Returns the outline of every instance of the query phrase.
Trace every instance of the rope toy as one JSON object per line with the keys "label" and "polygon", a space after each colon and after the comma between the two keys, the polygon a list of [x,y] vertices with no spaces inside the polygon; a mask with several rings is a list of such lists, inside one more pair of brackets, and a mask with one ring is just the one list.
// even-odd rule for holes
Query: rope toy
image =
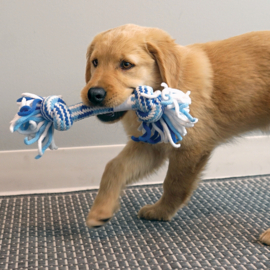
{"label": "rope toy", "polygon": [[189,110],[189,105],[191,104],[190,91],[184,93],[180,90],[169,88],[166,83],[162,83],[163,91],[158,90],[154,92],[152,88],[148,86],[140,86],[136,88],[131,96],[123,103],[117,107],[112,108],[102,107],[90,107],[85,105],[81,102],[71,106],[67,106],[60,96],[49,96],[44,98],[34,94],[26,93],[22,94],[22,97],[17,100],[19,107],[19,111],[11,122],[10,128],[11,132],[17,131],[22,134],[26,135],[24,141],[26,145],[30,145],[38,141],[38,154],[35,159],[39,159],[42,156],[47,148],[53,149],[57,149],[54,140],[54,130],[68,130],[75,122],[90,116],[101,114],[130,110],[135,110],[141,124],[139,128],[142,131],[143,135],[139,137],[132,137],[133,141],[140,142],[138,141],[154,144],[164,142],[169,143],[174,147],[180,147],[179,141],[181,141],[183,136],[187,134],[186,128],[193,127],[197,120],[190,115]]}

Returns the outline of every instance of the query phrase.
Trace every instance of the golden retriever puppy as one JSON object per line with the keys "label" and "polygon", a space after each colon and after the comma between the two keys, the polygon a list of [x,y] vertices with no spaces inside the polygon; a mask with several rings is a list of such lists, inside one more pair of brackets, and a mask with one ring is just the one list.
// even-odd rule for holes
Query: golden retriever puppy
{"label": "golden retriever puppy", "polygon": [[[86,84],[81,93],[82,100],[86,105],[116,106],[124,102],[138,85],[149,85],[155,90],[160,89],[161,82],[165,82],[171,87],[185,91],[191,91],[191,115],[199,119],[198,123],[192,128],[188,130],[187,136],[182,140],[180,148],[174,148],[170,145],[162,143],[154,145],[129,140],[122,152],[107,164],[101,180],[99,191],[86,222],[89,227],[98,227],[106,223],[119,208],[119,197],[124,187],[155,171],[163,164],[165,160],[169,160],[168,170],[163,186],[164,192],[161,198],[153,205],[146,205],[139,211],[138,216],[145,219],[154,220],[170,220],[174,215],[188,200],[196,186],[201,173],[207,162],[214,148],[235,136],[254,129],[266,129],[270,123],[270,31],[254,32],[219,41],[185,46],[180,46],[165,32],[159,29],[142,27],[134,25],[124,25],[97,35],[89,46],[87,54],[86,79]],[[134,111],[97,116],[102,122],[114,122],[121,119],[126,132],[129,137],[142,135],[137,129],[139,125]],[[270,244],[270,231],[268,230],[259,238],[265,243]]]}

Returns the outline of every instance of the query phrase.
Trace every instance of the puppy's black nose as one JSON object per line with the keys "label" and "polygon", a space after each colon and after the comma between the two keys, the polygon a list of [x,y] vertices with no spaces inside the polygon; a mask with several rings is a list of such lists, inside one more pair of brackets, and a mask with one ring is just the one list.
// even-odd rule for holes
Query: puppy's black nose
{"label": "puppy's black nose", "polygon": [[95,105],[99,105],[105,98],[106,94],[106,92],[103,88],[97,87],[92,87],[94,88],[90,88],[88,92],[88,97],[89,101]]}

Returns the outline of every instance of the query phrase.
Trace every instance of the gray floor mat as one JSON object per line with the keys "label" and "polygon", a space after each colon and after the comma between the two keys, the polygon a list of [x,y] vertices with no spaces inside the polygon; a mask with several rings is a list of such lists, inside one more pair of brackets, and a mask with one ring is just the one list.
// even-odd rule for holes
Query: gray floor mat
{"label": "gray floor mat", "polygon": [[258,176],[218,180],[203,181],[192,197],[187,207],[180,210],[171,222],[154,222],[138,219],[136,213],[143,205],[155,202],[162,194],[162,185],[140,186],[128,188],[122,198],[122,208],[106,226],[95,230],[88,229],[85,225],[85,217],[98,191],[82,191],[67,193],[31,195],[0,197],[0,269],[131,269],[270,269],[270,248],[258,242],[259,234],[270,226],[270,176]]}

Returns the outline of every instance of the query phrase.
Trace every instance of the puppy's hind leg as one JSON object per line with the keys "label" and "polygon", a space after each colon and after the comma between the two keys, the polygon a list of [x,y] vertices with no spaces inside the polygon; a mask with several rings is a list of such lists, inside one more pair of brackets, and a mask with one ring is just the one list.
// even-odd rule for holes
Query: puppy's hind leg
{"label": "puppy's hind leg", "polygon": [[139,211],[138,216],[141,218],[152,220],[162,220],[167,221],[171,219],[183,204],[187,202],[193,191],[196,187],[197,181],[201,171],[204,167],[207,162],[211,152],[199,151],[196,149],[192,149],[186,150],[178,149],[180,150],[175,150],[169,158],[169,166],[168,170],[163,186],[163,195],[155,204],[151,205],[146,205]]}
{"label": "puppy's hind leg", "polygon": [[103,174],[99,191],[90,212],[89,213],[86,221],[87,227],[100,227],[110,220],[113,215],[119,208],[119,199],[122,190],[126,185],[136,181],[157,169],[161,166],[167,157],[165,148],[160,145],[159,146],[155,146],[143,143],[133,142],[135,141],[129,141],[125,148],[121,151],[119,155],[108,163]]}
{"label": "puppy's hind leg", "polygon": [[268,229],[263,233],[261,234],[259,240],[263,243],[269,245],[270,245],[270,228]]}

